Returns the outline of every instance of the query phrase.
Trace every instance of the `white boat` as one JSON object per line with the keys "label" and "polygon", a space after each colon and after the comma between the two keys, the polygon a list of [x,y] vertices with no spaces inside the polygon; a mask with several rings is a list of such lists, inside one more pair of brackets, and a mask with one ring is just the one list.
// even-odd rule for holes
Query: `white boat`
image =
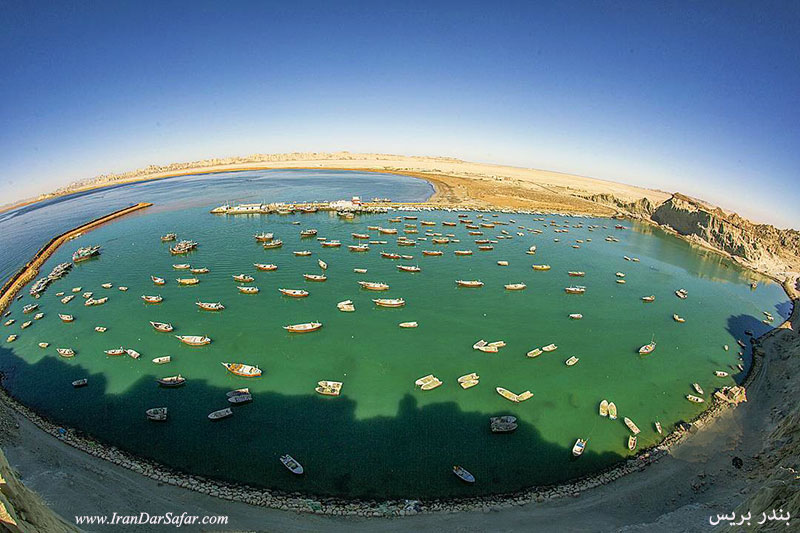
{"label": "white boat", "polygon": [[638,351],[640,355],[641,354],[646,355],[651,353],[655,350],[656,346],[656,342],[652,339],[651,343],[641,346]]}
{"label": "white boat", "polygon": [[135,359],[139,359],[141,355],[138,351],[129,348],[125,350],[128,355],[132,358]]}
{"label": "white boat", "polygon": [[19,337],[15,334],[11,334],[6,338],[6,342],[11,343],[9,342],[13,342]]}
{"label": "white boat", "polygon": [[527,352],[526,356],[530,358],[534,358],[537,357],[543,353],[542,349],[538,348],[536,348]]}
{"label": "white boat", "polygon": [[242,273],[242,274],[233,275],[232,278],[233,276],[234,281],[241,283],[249,283],[255,280],[254,279],[253,277]]}
{"label": "white boat", "polygon": [[152,275],[150,276],[152,281],[155,285],[164,285],[166,282],[164,278],[158,277]]}
{"label": "white boat", "polygon": [[554,344],[550,344],[545,346],[544,345],[541,349],[545,352],[551,352],[556,350],[557,348],[558,347]]}
{"label": "white boat", "polygon": [[655,421],[654,424],[656,431],[660,434],[664,433],[660,422],[659,421]]}
{"label": "white boat", "polygon": [[328,266],[326,262],[320,259],[319,258],[318,263],[319,267],[323,270],[327,270]]}
{"label": "white boat", "polygon": [[190,264],[173,264],[172,267],[173,269],[180,270],[187,270],[191,268]]}
{"label": "white boat", "polygon": [[343,383],[335,381],[321,380],[315,388],[316,392],[323,395],[334,396],[339,396],[340,394]]}
{"label": "white boat", "polygon": [[729,376],[729,373],[725,371],[714,371],[715,376],[720,377],[725,377]]}
{"label": "white boat", "polygon": [[298,462],[294,458],[287,454],[280,456],[280,460],[283,465],[295,475],[302,475],[304,472],[303,466]]}
{"label": "white boat", "polygon": [[37,344],[39,347],[44,349],[45,348],[49,347],[49,343],[47,342],[41,342]]}
{"label": "white boat", "polygon": [[646,296],[641,298],[643,302],[649,303],[654,301],[655,300],[655,296],[653,295],[649,295],[651,296]]}
{"label": "white boat", "polygon": [[395,299],[374,299],[372,300],[377,306],[382,307],[396,308],[405,306],[405,300],[402,298],[397,298]]}
{"label": "white boat", "polygon": [[257,263],[253,266],[257,269],[261,271],[273,271],[278,269],[278,266],[274,264],[259,264]]}
{"label": "white boat", "polygon": [[97,332],[103,333],[107,331],[107,328],[102,326],[97,326],[93,329]]}
{"label": "white boat", "polygon": [[141,297],[144,302],[146,303],[155,304],[160,303],[163,301],[163,297],[160,295],[155,295],[151,296],[147,295],[142,295]]}
{"label": "white boat", "polygon": [[283,328],[288,331],[294,333],[304,333],[316,331],[322,327],[322,323],[318,322],[310,322],[308,323],[304,323],[284,326]]}
{"label": "white boat", "polygon": [[697,383],[693,383],[692,386],[697,393],[701,395],[705,394],[704,393],[704,391],[701,386]]}
{"label": "white boat", "polygon": [[686,395],[686,399],[694,403],[704,403],[704,399],[693,395]]}
{"label": "white boat", "polygon": [[279,292],[285,296],[296,298],[303,298],[308,296],[309,294],[306,290],[278,288]]}
{"label": "white boat", "polygon": [[172,332],[174,328],[171,324],[158,322],[150,321],[151,326],[156,330],[162,332]]}
{"label": "white boat", "polygon": [[574,356],[571,356],[570,358],[565,361],[566,366],[574,366],[579,360],[580,359]]}
{"label": "white boat", "polygon": [[57,348],[56,350],[59,355],[63,357],[68,358],[74,357],[75,353],[73,349],[67,348]]}
{"label": "white boat", "polygon": [[193,346],[200,346],[210,344],[211,340],[208,336],[188,335],[175,335],[175,337],[185,344]]}
{"label": "white boat", "polygon": [[455,465],[453,468],[453,473],[460,479],[465,482],[470,484],[475,483],[475,479],[473,475],[461,466]]}
{"label": "white boat", "polygon": [[107,350],[104,351],[105,354],[111,356],[119,356],[124,354],[125,353],[125,349],[121,346],[119,348]]}
{"label": "white boat", "polygon": [[73,322],[74,320],[74,316],[66,314],[58,314],[59,318],[64,322]]}
{"label": "white boat", "polygon": [[341,311],[346,312],[351,312],[355,311],[355,308],[352,301],[350,300],[347,300],[340,302],[337,304],[337,308]]}
{"label": "white boat", "polygon": [[403,322],[399,324],[399,327],[404,328],[417,328],[418,326],[418,322],[413,321],[415,322]]}
{"label": "white boat", "polygon": [[511,284],[507,284],[503,287],[507,290],[522,290],[526,288],[526,284],[524,283],[515,283]]}
{"label": "white boat", "polygon": [[608,415],[610,420],[616,420],[617,418],[617,408],[614,402],[609,402],[608,407]]}
{"label": "white boat", "polygon": [[577,457],[581,455],[584,451],[588,440],[582,439],[577,439],[572,449],[572,454]]}
{"label": "white boat", "polygon": [[640,433],[640,429],[636,425],[630,418],[624,416],[623,420],[625,424],[634,435],[638,435]]}
{"label": "white boat", "polygon": [[66,304],[70,302],[74,297],[74,295],[67,295],[61,299],[61,303],[64,304]]}
{"label": "white boat", "polygon": [[315,282],[323,282],[327,280],[327,278],[325,275],[305,274],[303,276],[305,280]]}
{"label": "white boat", "polygon": [[574,313],[569,315],[569,318],[575,320],[579,320],[583,318],[583,315],[579,313]]}
{"label": "white boat", "polygon": [[206,302],[196,301],[195,303],[200,309],[208,311],[220,311],[225,309],[225,306],[219,302]]}
{"label": "white boat", "polygon": [[608,414],[608,409],[609,403],[607,400],[603,399],[600,403],[599,408],[599,412],[600,416],[607,417],[609,413]]}
{"label": "white boat", "polygon": [[83,379],[79,379],[72,382],[72,386],[76,388],[79,388],[88,385],[88,379],[86,378],[81,378]]}
{"label": "white boat", "polygon": [[155,358],[151,361],[155,364],[165,364],[171,362],[171,356],[162,356],[160,357]]}
{"label": "white boat", "polygon": [[258,293],[260,289],[258,287],[254,286],[237,286],[237,288],[241,293],[246,294],[256,294]]}
{"label": "white boat", "polygon": [[580,286],[572,286],[568,287],[565,287],[564,291],[568,294],[584,294],[586,290],[586,287]]}
{"label": "white boat", "polygon": [[363,289],[375,291],[384,291],[389,290],[389,285],[385,283],[364,281],[358,281],[358,283]]}
{"label": "white boat", "polygon": [[211,412],[207,417],[211,420],[220,420],[232,416],[233,412],[230,407]]}
{"label": "white boat", "polygon": [[476,288],[481,287],[485,284],[479,280],[456,280],[456,284],[460,287]]}

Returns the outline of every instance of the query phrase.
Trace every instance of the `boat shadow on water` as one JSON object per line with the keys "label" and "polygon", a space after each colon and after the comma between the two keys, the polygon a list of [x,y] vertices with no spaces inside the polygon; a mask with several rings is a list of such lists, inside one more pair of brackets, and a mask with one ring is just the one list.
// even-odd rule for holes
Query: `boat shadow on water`
{"label": "boat shadow on water", "polygon": [[[210,386],[202,380],[193,380],[190,369],[179,369],[188,380],[184,387],[172,389],[158,388],[153,375],[144,375],[124,391],[107,392],[107,379],[101,374],[87,374],[79,364],[82,354],[71,363],[50,356],[30,365],[8,348],[0,348],[0,371],[4,376],[3,386],[18,400],[55,424],[78,430],[78,434],[183,472],[234,483],[312,495],[362,499],[455,497],[507,493],[529,487],[550,485],[604,469],[624,459],[618,453],[592,451],[591,441],[579,460],[574,460],[570,449],[575,442],[548,443],[534,426],[520,419],[514,434],[491,434],[488,414],[462,411],[454,401],[421,406],[412,392],[402,397],[395,417],[358,418],[356,402],[344,395],[333,399],[312,394],[287,395],[266,391],[268,377],[254,380],[232,377],[225,387]],[[227,407],[226,391],[249,386],[253,395],[252,403],[233,407],[234,415],[215,424],[206,419],[210,412]],[[294,476],[281,465],[279,457],[288,452],[305,467],[305,476]],[[169,420],[158,423],[146,420],[145,410],[155,407],[168,407]],[[478,480],[473,486],[461,482],[452,474],[452,465],[462,465]],[[536,406],[508,406],[491,416],[521,413]],[[88,386],[76,389],[70,383],[88,377]],[[122,360],[133,368],[142,362]],[[20,386],[38,382],[38,387]]]}

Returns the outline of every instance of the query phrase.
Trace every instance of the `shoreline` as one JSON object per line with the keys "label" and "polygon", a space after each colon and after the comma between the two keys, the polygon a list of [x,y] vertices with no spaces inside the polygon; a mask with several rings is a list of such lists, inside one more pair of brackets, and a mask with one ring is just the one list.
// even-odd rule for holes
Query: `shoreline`
{"label": "shoreline", "polygon": [[[30,421],[42,431],[85,453],[123,467],[161,483],[181,487],[227,500],[241,502],[256,506],[326,515],[373,516],[401,516],[432,513],[475,510],[498,504],[520,505],[578,495],[582,492],[607,484],[629,474],[639,471],[667,456],[673,447],[687,440],[694,430],[704,428],[735,406],[714,397],[708,408],[689,422],[689,429],[677,429],[666,435],[661,442],[598,472],[556,485],[530,487],[516,492],[482,496],[422,500],[409,510],[405,500],[391,499],[380,503],[381,511],[376,510],[375,502],[316,496],[296,496],[275,490],[250,488],[246,485],[218,481],[177,471],[163,465],[139,458],[115,447],[102,444],[73,429],[58,426],[17,401],[4,390],[0,381],[0,401]],[[5,308],[19,289],[33,278],[23,282],[23,272],[34,277],[40,265],[62,244],[71,236],[152,204],[137,204],[110,214],[68,231],[53,239],[35,255],[33,259],[4,286],[0,302],[0,310]],[[764,353],[757,352],[760,341],[791,324],[798,312],[797,296],[789,282],[781,285],[794,306],[790,318],[752,342],[752,362],[742,382],[743,387],[749,386],[762,369]]]}

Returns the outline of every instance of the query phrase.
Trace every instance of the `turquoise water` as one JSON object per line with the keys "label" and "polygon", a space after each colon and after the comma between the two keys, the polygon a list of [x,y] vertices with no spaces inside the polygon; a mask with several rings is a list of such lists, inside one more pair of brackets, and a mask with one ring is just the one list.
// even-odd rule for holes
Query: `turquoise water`
{"label": "turquoise water", "polygon": [[[613,220],[552,216],[545,219],[585,225],[560,234],[533,215],[485,215],[487,219],[517,222],[482,230],[489,239],[506,229],[514,238],[499,241],[492,252],[479,252],[463,224],[445,228],[440,222],[457,220],[456,212],[413,213],[436,223],[433,232],[455,233],[462,243],[397,247],[393,235],[373,236],[390,242],[364,253],[348,252],[352,232],[367,232],[368,225],[402,227],[384,215],[367,215],[345,222],[331,214],[231,217],[209,215],[207,207],[231,198],[227,195],[206,196],[203,208],[180,204],[188,189],[177,188],[163,197],[180,196],[170,209],[155,209],[106,225],[61,248],[44,266],[45,273],[81,245],[101,244],[102,256],[77,265],[69,275],[53,284],[38,302],[46,317],[20,332],[26,296],[12,308],[16,324],[0,331],[21,335],[14,343],[1,344],[4,385],[16,398],[50,418],[137,454],[189,472],[279,489],[352,497],[426,497],[496,493],[573,478],[607,466],[627,456],[624,415],[640,426],[639,448],[659,441],[652,422],[660,420],[666,431],[703,410],[684,398],[699,381],[708,400],[716,387],[733,384],[735,377],[716,378],[713,370],[736,372],[738,339],[746,339],[744,331],[764,332],[762,310],[783,317],[789,309],[781,287],[764,279],[751,291],[752,274],[646,225],[615,231]],[[254,392],[254,403],[234,408],[234,417],[214,423],[205,419],[208,412],[226,407],[225,391],[247,386]],[[375,195],[404,199],[417,195],[418,179],[400,178],[372,185]],[[149,320],[172,322],[178,334],[208,334],[214,341],[206,347],[189,347],[151,328]],[[201,243],[196,253],[172,257],[158,236],[172,231]],[[84,308],[80,296],[65,306],[54,293],[77,287],[111,298],[104,306]],[[211,269],[196,287],[178,287],[173,262]],[[258,364],[265,374],[259,379],[238,378],[224,371],[221,361]],[[488,416],[516,415],[520,426],[514,434],[498,435],[489,432]],[[230,275],[242,272],[254,275],[260,294],[240,295]],[[300,239],[299,231],[315,227],[323,237],[342,240],[342,249],[322,248],[315,239]],[[342,197],[359,193],[347,176],[329,176],[328,187]],[[259,231],[271,231],[286,244],[279,250],[263,250],[252,238]],[[281,326],[316,320],[324,323],[322,330],[306,335],[289,335]],[[343,381],[341,397],[323,397],[313,392],[317,380]],[[514,405],[496,394],[495,387],[534,392],[533,399]],[[307,470],[302,478],[293,477],[277,460],[282,453],[291,453]],[[179,373],[189,380],[183,389],[157,388],[155,378]],[[170,420],[162,425],[146,421],[144,410],[154,406],[169,406]],[[507,342],[497,355],[474,351],[471,345],[480,338]],[[618,404],[619,421],[598,417],[596,407],[603,397]],[[416,379],[433,372],[445,384],[425,393],[413,386]],[[449,472],[454,463],[466,467],[479,481],[465,487]],[[276,193],[253,194],[260,199],[304,199],[290,184]],[[407,303],[402,309],[375,308],[371,298],[404,297]],[[122,345],[138,350],[143,358],[107,357],[102,351]],[[303,273],[319,273],[317,258],[329,263],[326,283],[304,282]],[[361,290],[358,280],[384,281],[392,288],[383,294]],[[482,376],[478,386],[462,391],[455,379],[472,371]],[[218,314],[197,310],[194,301],[221,301],[227,308]],[[308,289],[308,299],[289,299],[278,294],[278,287]],[[569,452],[577,437],[589,438],[588,449],[578,461]],[[524,353],[551,342],[558,350],[531,360]],[[379,257],[382,250],[415,255],[412,261],[394,261]],[[654,337],[659,345],[651,356],[639,356],[636,349]],[[483,280],[481,289],[456,288],[458,278]],[[356,305],[355,313],[339,313],[335,303],[350,298]],[[165,302],[155,306],[142,303],[141,294],[162,294]],[[575,284],[587,286],[585,295],[567,295],[563,288]],[[258,272],[252,263],[278,263],[277,272]],[[504,291],[503,284],[523,281],[529,286],[525,291]],[[58,358],[54,348],[75,348],[75,359]],[[397,263],[420,265],[421,273],[398,272]],[[89,377],[89,387],[73,390],[71,380]],[[443,249],[443,257],[422,257],[422,249]],[[153,365],[152,358],[171,354],[171,364]],[[154,287],[150,274],[167,278],[167,286]],[[454,257],[454,249],[475,249],[474,256]],[[58,312],[76,315],[73,324],[61,323]],[[533,263],[550,263],[551,271],[532,271]],[[672,293],[681,286],[690,292],[685,301]],[[614,283],[617,270],[626,273],[626,285]],[[398,328],[403,321],[419,321],[417,329]],[[585,278],[569,278],[568,270],[586,271]],[[311,257],[294,257],[293,250],[312,250]],[[573,368],[563,362],[573,354],[581,359]],[[539,248],[535,257],[523,253],[534,243]],[[655,294],[655,303],[642,303],[641,296]],[[684,325],[672,321],[673,312],[686,318]],[[516,228],[542,228],[541,236]],[[609,233],[620,239],[619,244],[603,241]],[[623,255],[640,257],[640,263],[624,261]],[[583,313],[583,320],[569,320],[569,313]],[[368,268],[368,274],[355,274],[352,268]],[[590,223],[608,227],[590,231]]]}

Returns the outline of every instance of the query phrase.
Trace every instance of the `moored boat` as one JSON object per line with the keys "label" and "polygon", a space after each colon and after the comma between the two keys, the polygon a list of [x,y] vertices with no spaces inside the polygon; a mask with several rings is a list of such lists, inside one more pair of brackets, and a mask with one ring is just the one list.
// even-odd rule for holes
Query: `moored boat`
{"label": "moored boat", "polygon": [[255,268],[261,271],[273,271],[278,269],[277,265],[273,264],[254,264]]}
{"label": "moored boat", "polygon": [[624,416],[623,420],[625,424],[634,435],[638,435],[640,433],[640,429],[638,427],[630,418]]}
{"label": "moored boat", "polygon": [[291,472],[296,475],[302,475],[304,472],[303,466],[298,462],[291,456],[287,454],[280,456],[281,463]]}
{"label": "moored boat", "polygon": [[571,356],[570,358],[565,361],[566,366],[574,366],[579,360],[580,359],[574,356]]}
{"label": "moored boat", "polygon": [[476,288],[481,287],[485,284],[479,280],[456,280],[456,284],[460,287]]}
{"label": "moored boat", "polygon": [[581,271],[569,271],[568,274],[569,276],[574,277],[583,277],[585,276],[585,272]]}
{"label": "moored boat", "polygon": [[328,264],[324,261],[320,259],[318,259],[318,266],[323,270],[327,270],[328,266]]}
{"label": "moored boat", "polygon": [[220,420],[229,417],[233,415],[233,410],[230,407],[214,411],[208,414],[208,418],[213,421]]}
{"label": "moored boat", "polygon": [[652,302],[655,300],[655,296],[653,295],[649,295],[651,296],[645,296],[641,298],[642,301],[648,303]]}
{"label": "moored boat", "polygon": [[701,386],[697,383],[693,383],[692,386],[697,393],[701,395],[704,395],[704,391]]}
{"label": "moored boat", "polygon": [[729,373],[725,371],[714,371],[715,376],[720,377],[728,377],[729,375]]}
{"label": "moored boat", "polygon": [[168,407],[157,407],[155,408],[150,408],[145,411],[146,416],[149,420],[156,421],[166,421],[168,417]]}
{"label": "moored boat", "polygon": [[332,240],[328,241],[324,241],[320,243],[322,247],[335,248],[341,247],[341,242],[337,240]]}
{"label": "moored boat", "polygon": [[88,379],[86,378],[81,378],[83,379],[79,379],[72,382],[72,386],[75,388],[79,388],[88,385]]}
{"label": "moored boat", "polygon": [[656,346],[657,343],[653,340],[652,339],[651,343],[641,346],[638,351],[640,355],[641,354],[646,355],[651,353],[655,350]]}
{"label": "moored boat", "polygon": [[240,292],[244,294],[256,294],[258,293],[260,289],[258,287],[254,286],[238,286],[237,289]]}
{"label": "moored boat", "polygon": [[471,250],[455,250],[453,255],[460,256],[469,256],[473,255],[473,251]]}
{"label": "moored boat", "polygon": [[608,408],[609,404],[607,400],[603,399],[600,403],[599,408],[599,415],[605,417],[609,416],[608,415]]}
{"label": "moored boat", "polygon": [[97,326],[93,329],[97,332],[103,333],[107,331],[107,328],[102,326]]}
{"label": "moored boat", "polygon": [[694,395],[688,394],[690,395],[686,395],[686,399],[694,403],[704,403],[704,399],[696,396]]}
{"label": "moored boat", "polygon": [[536,265],[532,265],[533,270],[542,271],[546,271],[551,269],[551,266],[546,264],[534,264]]}
{"label": "moored boat", "polygon": [[172,332],[174,328],[171,324],[167,323],[158,322],[150,321],[151,326],[156,330],[162,332]]}
{"label": "moored boat", "polygon": [[614,420],[618,419],[617,418],[617,408],[614,402],[609,402],[608,407],[608,413],[609,419]]}
{"label": "moored boat", "polygon": [[205,274],[210,272],[209,268],[203,267],[199,267],[201,268],[190,268],[190,272],[193,274]]}
{"label": "moored boat", "polygon": [[160,357],[155,358],[151,361],[155,364],[160,364],[158,365],[165,364],[171,362],[171,356],[162,356]]}
{"label": "moored boat", "polygon": [[190,264],[173,264],[172,267],[173,269],[178,270],[187,270],[191,268]]}
{"label": "moored boat", "polygon": [[637,445],[637,437],[632,435],[631,434],[628,438],[627,445],[629,450],[631,450],[631,451],[635,449]]}
{"label": "moored boat", "polygon": [[293,255],[300,257],[303,257],[312,255],[312,252],[309,250],[302,250],[298,251],[293,251]]}
{"label": "moored boat", "polygon": [[74,321],[74,317],[73,315],[65,314],[58,314],[59,318],[64,322],[72,322]]}
{"label": "moored boat", "polygon": [[343,383],[341,382],[325,380],[319,381],[315,390],[318,394],[333,396],[339,396],[340,394]]}
{"label": "moored boat", "polygon": [[174,233],[168,233],[160,237],[161,242],[168,242],[176,240],[178,234]]}
{"label": "moored boat", "polygon": [[28,314],[32,312],[38,308],[38,304],[33,303],[35,304],[28,304],[23,307],[23,314]]}
{"label": "moored boat", "polygon": [[255,280],[254,279],[253,277],[242,273],[242,274],[233,275],[232,278],[233,276],[234,281],[241,283],[249,283]]}
{"label": "moored boat", "polygon": [[403,298],[399,298],[391,299],[385,298],[383,299],[374,299],[372,300],[377,306],[395,308],[402,307],[405,305],[405,301]]}
{"label": "moored boat", "polygon": [[363,289],[375,291],[385,291],[389,289],[389,285],[385,283],[377,282],[362,281],[358,281],[358,283]]}
{"label": "moored boat", "polygon": [[503,397],[515,403],[519,403],[528,399],[534,395],[529,391],[525,391],[520,394],[516,394],[502,387],[496,387],[496,391]]}
{"label": "moored boat", "polygon": [[282,328],[292,333],[304,333],[316,331],[322,327],[322,323],[318,322],[311,322],[307,323],[304,323],[285,326]]}
{"label": "moored boat", "polygon": [[423,250],[422,253],[423,256],[442,256],[443,252],[438,250],[436,251],[427,250]]}
{"label": "moored boat", "polygon": [[490,417],[490,430],[494,433],[509,433],[515,431],[518,426],[516,417],[508,415],[497,417]]}
{"label": "moored boat", "polygon": [[193,278],[180,278],[176,279],[176,280],[179,285],[186,286],[195,285],[197,284],[201,281],[197,278],[191,277]]}
{"label": "moored boat", "polygon": [[303,276],[306,281],[319,282],[323,282],[327,280],[327,277],[324,275],[308,274],[304,274]]}
{"label": "moored boat", "polygon": [[674,314],[673,315],[673,320],[679,323],[683,323],[685,322],[685,318],[678,316],[680,315]]}
{"label": "moored boat", "polygon": [[580,286],[572,286],[568,287],[565,287],[564,291],[568,294],[584,294],[586,290],[586,287]]}
{"label": "moored boat", "polygon": [[260,232],[260,233],[254,235],[254,237],[257,242],[261,242],[263,243],[272,241],[274,237],[273,233]]}
{"label": "moored boat", "polygon": [[543,353],[542,349],[538,348],[536,348],[531,350],[526,353],[526,357],[533,358],[537,357]]}
{"label": "moored boat", "polygon": [[70,358],[75,356],[75,353],[73,349],[69,348],[57,348],[56,350],[57,352],[61,357]]}
{"label": "moored boat", "polygon": [[578,438],[573,446],[572,451],[573,456],[577,457],[581,455],[584,451],[588,440]]}
{"label": "moored boat", "polygon": [[422,269],[418,266],[404,265],[397,265],[398,270],[408,272],[420,272],[421,270]]}
{"label": "moored boat", "polygon": [[115,349],[105,350],[104,351],[105,354],[111,356],[120,356],[124,354],[125,354],[125,350],[121,345],[120,347]]}
{"label": "moored boat", "polygon": [[185,344],[193,346],[201,346],[209,344],[212,339],[206,336],[196,335],[175,335],[175,337]]}
{"label": "moored boat", "polygon": [[263,248],[266,249],[274,249],[282,247],[283,243],[283,241],[279,239],[268,242],[263,243]]}
{"label": "moored boat", "polygon": [[230,372],[236,375],[249,378],[256,377],[260,377],[262,374],[262,370],[256,366],[240,363],[228,363],[222,362],[221,364]]}
{"label": "moored boat", "polygon": [[196,301],[195,303],[200,309],[208,311],[220,311],[225,309],[225,306],[219,302],[206,302]]}
{"label": "moored boat", "polygon": [[549,345],[544,346],[540,349],[545,352],[551,352],[556,350],[557,349],[557,345],[553,344],[549,344]]}
{"label": "moored boat", "polygon": [[160,295],[143,295],[141,296],[142,300],[146,303],[153,304],[161,303],[163,301],[163,297]]}
{"label": "moored boat", "polygon": [[186,380],[182,375],[179,374],[175,376],[170,376],[157,379],[157,383],[164,387],[170,388],[174,388],[182,386],[185,384]]}
{"label": "moored boat", "polygon": [[655,421],[654,424],[656,431],[660,434],[662,434],[663,431],[661,423],[659,421]]}
{"label": "moored boat", "polygon": [[526,288],[527,287],[525,283],[513,283],[511,284],[507,284],[503,287],[507,290],[522,290]]}
{"label": "moored boat", "polygon": [[6,338],[6,342],[10,343],[15,341],[18,337],[16,334],[11,334]]}
{"label": "moored boat", "polygon": [[575,320],[579,320],[583,318],[583,315],[579,313],[573,313],[569,315],[569,318]]}
{"label": "moored boat", "polygon": [[352,301],[350,300],[347,300],[337,303],[337,307],[340,311],[345,312],[351,312],[355,311],[355,308]]}
{"label": "moored boat", "polygon": [[141,355],[138,351],[129,348],[125,350],[128,356],[129,356],[134,359],[138,359],[142,356]]}
{"label": "moored boat", "polygon": [[418,326],[418,322],[413,321],[415,322],[403,322],[399,324],[399,327],[404,328],[417,328]]}
{"label": "moored boat", "polygon": [[159,277],[151,275],[151,280],[154,284],[159,285],[164,285],[166,282],[164,278]]}

